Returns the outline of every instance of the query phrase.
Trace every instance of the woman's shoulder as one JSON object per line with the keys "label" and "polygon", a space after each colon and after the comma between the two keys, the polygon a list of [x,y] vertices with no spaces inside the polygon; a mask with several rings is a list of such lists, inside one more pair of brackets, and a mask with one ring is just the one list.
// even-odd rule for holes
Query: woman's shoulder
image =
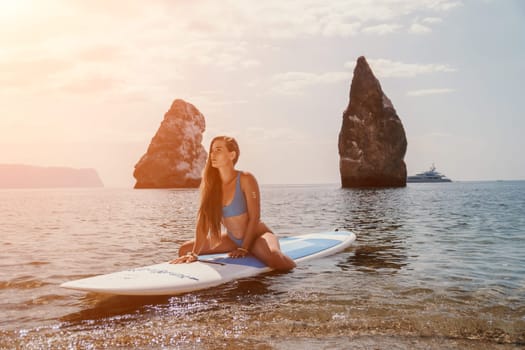
{"label": "woman's shoulder", "polygon": [[245,171],[239,171],[240,175],[241,184],[250,184],[257,183],[257,181],[255,177],[251,172]]}

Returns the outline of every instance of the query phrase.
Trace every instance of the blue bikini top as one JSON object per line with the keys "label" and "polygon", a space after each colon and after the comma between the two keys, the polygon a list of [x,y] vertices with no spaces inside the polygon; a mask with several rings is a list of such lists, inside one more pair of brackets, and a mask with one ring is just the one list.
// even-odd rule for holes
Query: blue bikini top
{"label": "blue bikini top", "polygon": [[223,206],[222,211],[223,217],[228,218],[226,217],[231,217],[241,215],[247,212],[246,199],[242,191],[240,181],[240,174],[242,173],[238,172],[236,183],[235,191],[233,199],[229,205]]}

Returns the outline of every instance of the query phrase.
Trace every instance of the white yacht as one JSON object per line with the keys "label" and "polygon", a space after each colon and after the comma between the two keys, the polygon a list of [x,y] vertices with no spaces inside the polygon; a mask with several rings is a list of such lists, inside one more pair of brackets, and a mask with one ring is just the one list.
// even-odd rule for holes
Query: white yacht
{"label": "white yacht", "polygon": [[427,171],[411,176],[407,176],[407,183],[438,182],[452,182],[452,180],[448,178],[444,175],[436,171],[436,168],[434,164],[432,164],[431,168]]}

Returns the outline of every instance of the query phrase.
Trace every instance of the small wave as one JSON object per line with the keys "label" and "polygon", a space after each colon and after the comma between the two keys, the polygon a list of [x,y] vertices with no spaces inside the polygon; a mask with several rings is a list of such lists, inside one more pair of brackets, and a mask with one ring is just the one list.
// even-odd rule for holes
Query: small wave
{"label": "small wave", "polygon": [[36,266],[49,265],[50,263],[51,262],[41,261],[30,261],[32,262],[22,263],[18,263],[20,262],[15,263],[11,263],[5,264],[0,265],[0,268],[11,268],[13,267],[18,268],[21,266],[29,265],[30,266]]}
{"label": "small wave", "polygon": [[88,278],[97,275],[92,273],[93,274],[81,274],[61,275],[53,275],[49,277],[52,279],[54,279],[66,282],[66,281],[70,281],[74,280]]}
{"label": "small wave", "polygon": [[6,289],[10,288],[15,289],[30,289],[39,288],[46,285],[49,285],[50,283],[44,281],[34,277],[30,276],[23,276],[11,280],[5,281],[0,281],[0,289]]}
{"label": "small wave", "polygon": [[434,291],[432,289],[428,288],[411,288],[411,289],[398,292],[401,295],[405,296],[422,295],[429,295],[434,293]]}
{"label": "small wave", "polygon": [[398,270],[407,265],[407,256],[397,247],[393,245],[376,246],[370,245],[361,245],[354,249],[354,254],[349,257],[347,261],[347,264],[366,270],[389,269]]}
{"label": "small wave", "polygon": [[56,301],[65,300],[67,300],[71,298],[67,295],[48,294],[50,295],[44,295],[36,298],[30,299],[32,300],[27,302],[27,303],[33,305],[47,305]]}

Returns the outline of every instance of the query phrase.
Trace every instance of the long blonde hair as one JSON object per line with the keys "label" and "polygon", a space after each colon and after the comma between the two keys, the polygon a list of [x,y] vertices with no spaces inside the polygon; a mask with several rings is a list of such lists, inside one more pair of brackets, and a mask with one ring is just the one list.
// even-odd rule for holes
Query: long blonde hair
{"label": "long blonde hair", "polygon": [[232,163],[236,164],[240,154],[238,143],[234,138],[226,136],[217,136],[211,142],[207,161],[203,173],[200,189],[201,196],[196,228],[197,232],[204,232],[207,236],[209,233],[211,246],[214,246],[220,243],[221,235],[222,205],[223,196],[222,189],[222,183],[218,169],[213,167],[211,160],[212,148],[215,141],[220,140],[224,141],[229,152],[235,151],[236,155]]}

